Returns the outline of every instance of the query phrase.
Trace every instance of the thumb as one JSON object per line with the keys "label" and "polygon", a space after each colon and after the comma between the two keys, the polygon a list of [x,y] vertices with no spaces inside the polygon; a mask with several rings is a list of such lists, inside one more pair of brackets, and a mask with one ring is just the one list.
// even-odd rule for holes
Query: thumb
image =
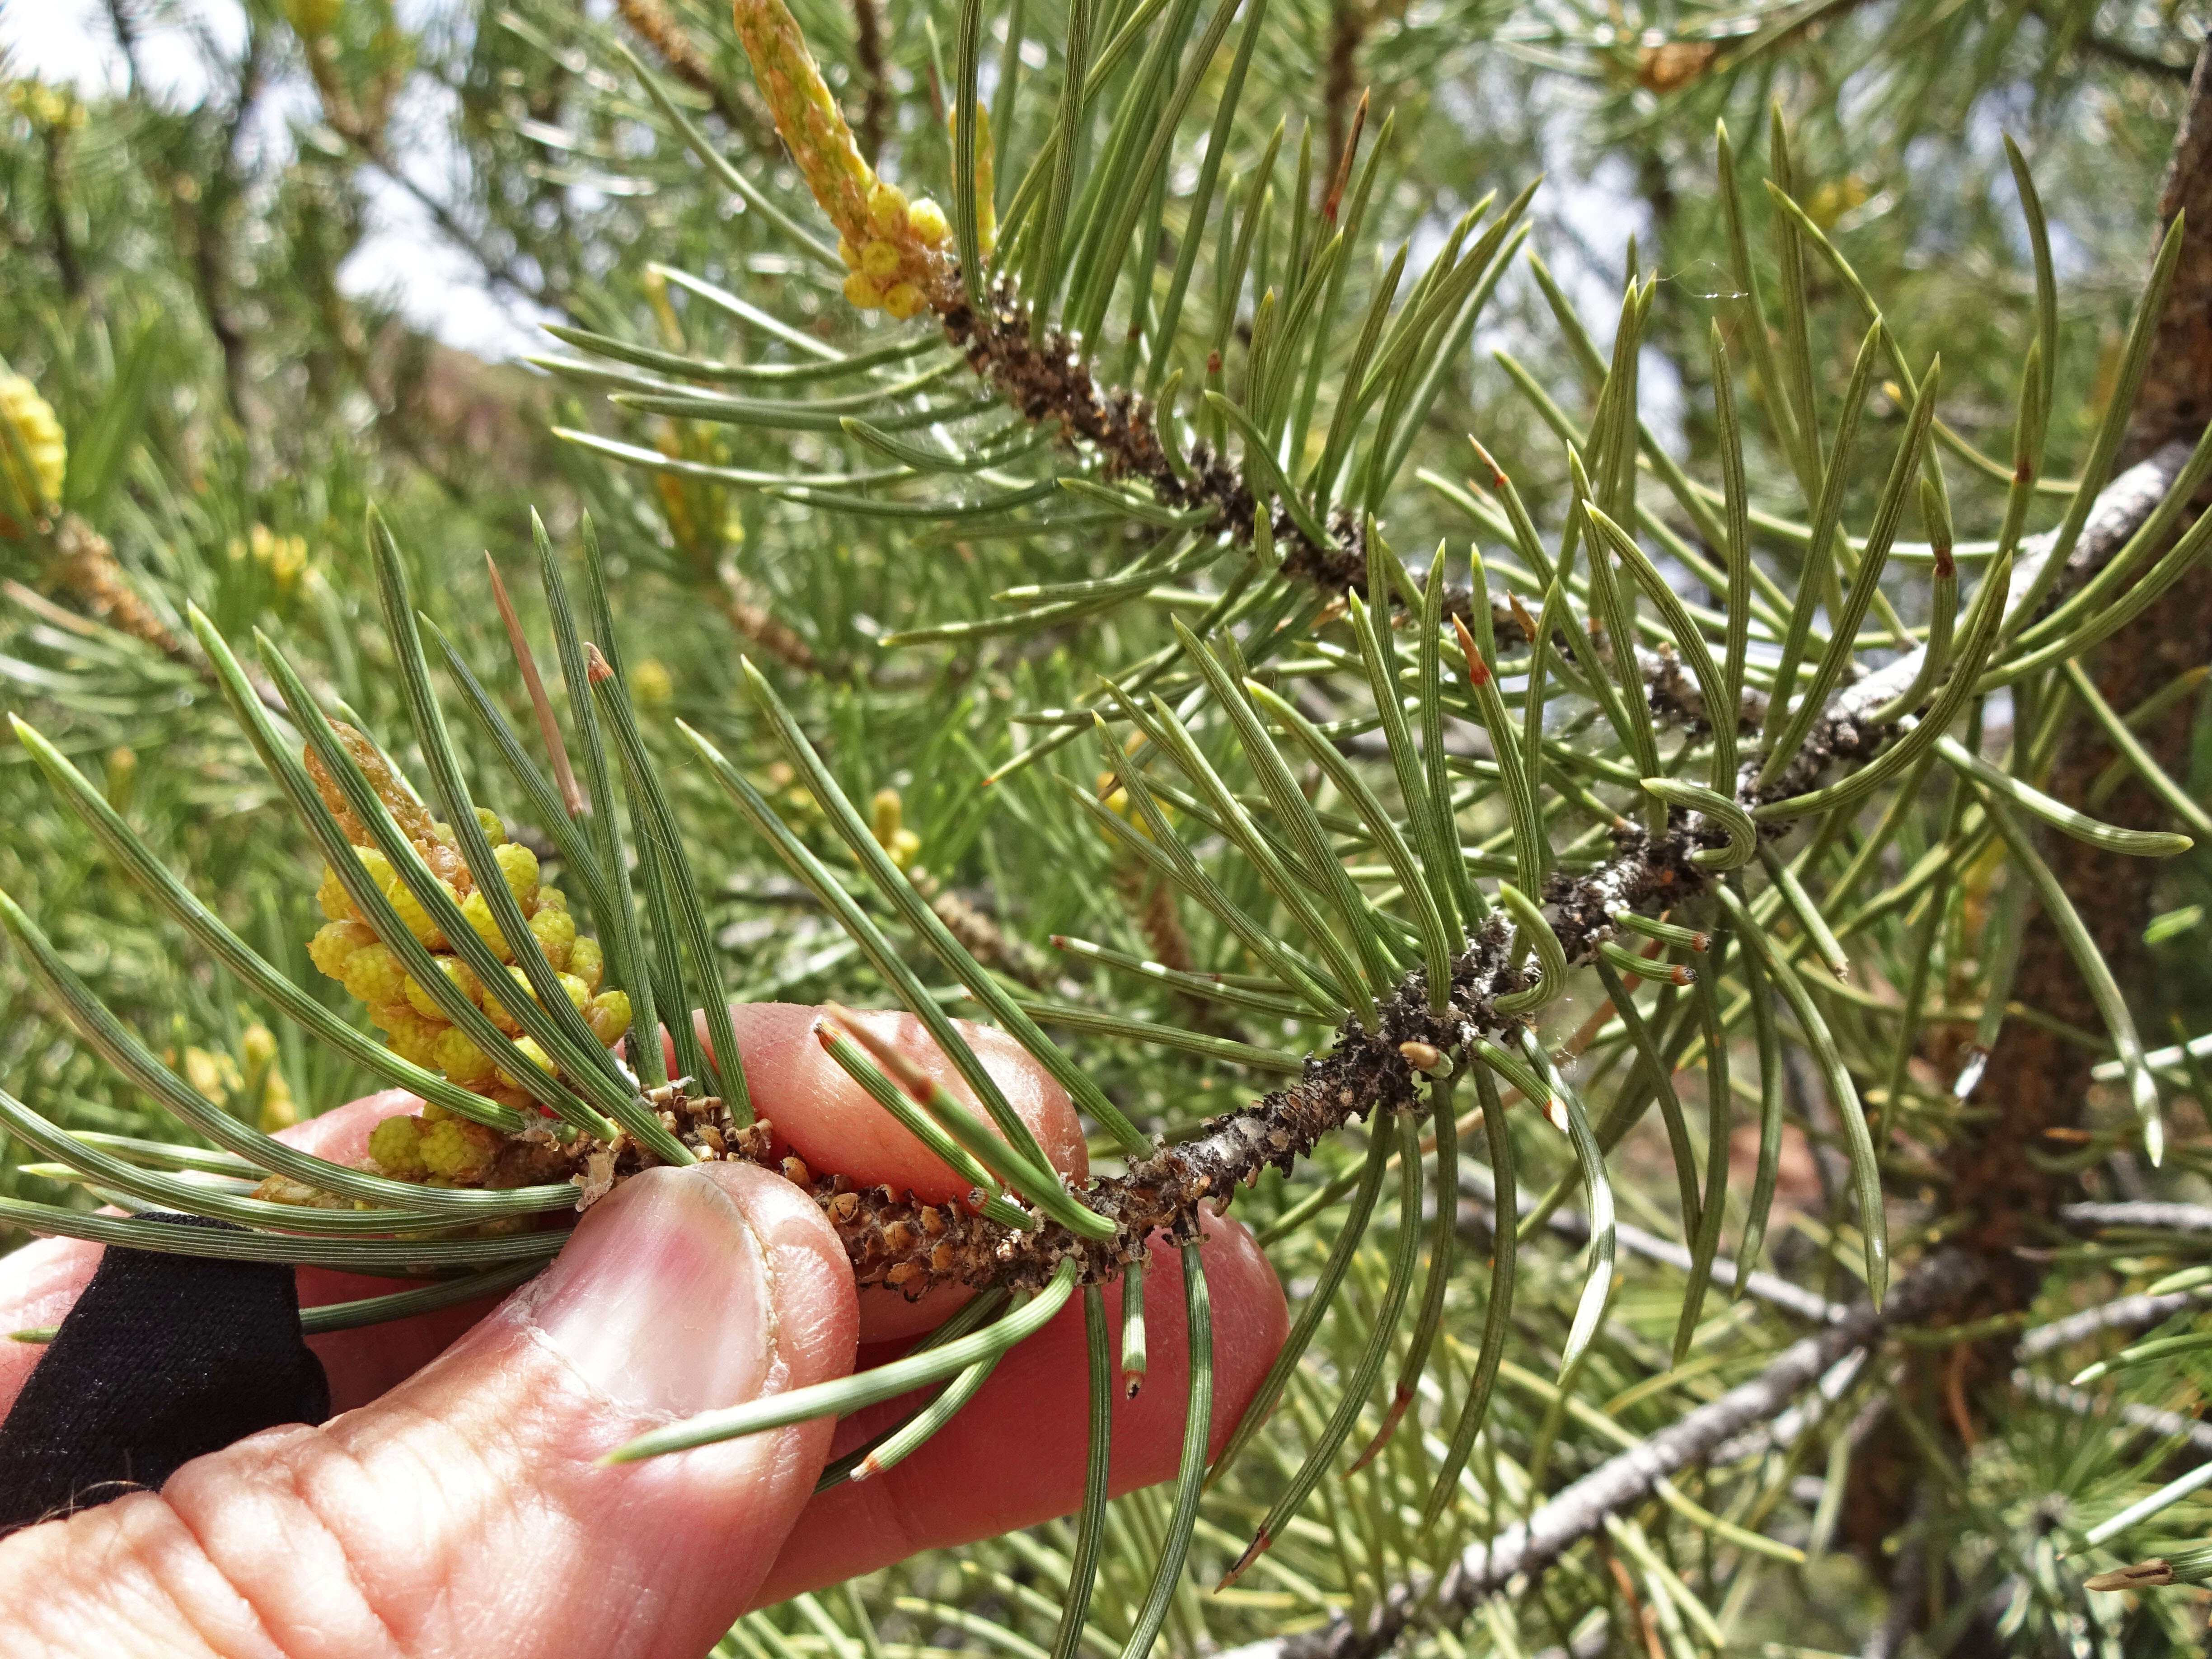
{"label": "thumb", "polygon": [[716,1164],[641,1174],[592,1209],[553,1266],[428,1368],[379,1401],[319,1426],[275,1429],[184,1466],[163,1488],[21,1532],[0,1545],[0,1602],[28,1620],[29,1651],[69,1654],[204,1651],[258,1656],[697,1656],[748,1606],[810,1492],[830,1445],[830,1419],[629,1466],[600,1467],[599,1456],[655,1424],[842,1376],[854,1359],[856,1303],[845,1251],[812,1201],[781,1178],[749,1164]]}

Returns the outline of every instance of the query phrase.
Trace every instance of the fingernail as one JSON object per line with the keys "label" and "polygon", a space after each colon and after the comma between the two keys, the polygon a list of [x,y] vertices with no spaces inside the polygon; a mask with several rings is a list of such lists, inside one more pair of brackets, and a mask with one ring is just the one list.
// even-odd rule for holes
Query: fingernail
{"label": "fingernail", "polygon": [[732,1197],[702,1171],[659,1169],[637,1176],[593,1208],[536,1287],[535,1322],[544,1338],[590,1385],[619,1405],[642,1413],[682,1416],[744,1402],[757,1397],[769,1371],[772,1344],[770,1289],[762,1243]]}

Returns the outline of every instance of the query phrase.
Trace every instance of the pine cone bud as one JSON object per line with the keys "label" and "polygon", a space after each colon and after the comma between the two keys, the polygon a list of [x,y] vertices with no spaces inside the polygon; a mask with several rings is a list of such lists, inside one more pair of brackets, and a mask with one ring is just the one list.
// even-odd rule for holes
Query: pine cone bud
{"label": "pine cone bud", "polygon": [[[308,941],[310,960],[361,1001],[392,1052],[462,1086],[520,1110],[535,1106],[517,1074],[448,1020],[440,988],[406,971],[393,950],[378,939],[334,870],[326,869],[317,896],[327,921]],[[483,943],[507,968],[509,984],[487,988],[459,956],[383,853],[363,844],[352,848],[363,878],[383,892],[404,926],[429,952],[446,984],[477,1007],[537,1066],[558,1076],[558,1069],[511,1012],[537,994],[462,860],[450,826],[434,822],[366,738],[341,727],[348,748],[367,772],[378,796]],[[599,990],[605,957],[597,941],[580,935],[562,892],[544,885],[537,854],[508,836],[496,815],[480,808],[477,814],[505,886],[526,919],[531,943],[557,976],[562,993],[605,1046],[611,1048],[628,1031],[632,1012],[624,993]],[[482,1181],[509,1143],[496,1132],[427,1107],[422,1117],[386,1120],[372,1139],[371,1156],[386,1173],[407,1180]],[[350,833],[368,834],[310,750],[307,762],[326,803]]]}
{"label": "pine cone bud", "polygon": [[[29,380],[0,369],[0,420],[5,420],[12,429],[13,441],[0,442],[0,471],[5,472],[9,494],[41,517],[58,502],[66,471],[67,447],[65,434],[52,410]],[[15,523],[4,513],[0,513],[0,537],[21,537],[35,526]]]}

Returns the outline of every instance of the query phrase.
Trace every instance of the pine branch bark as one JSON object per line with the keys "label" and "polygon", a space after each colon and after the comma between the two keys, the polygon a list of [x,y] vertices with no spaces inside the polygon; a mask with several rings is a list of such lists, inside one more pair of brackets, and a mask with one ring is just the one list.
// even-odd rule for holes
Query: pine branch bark
{"label": "pine branch bark", "polygon": [[[1203,1134],[1166,1148],[1083,1191],[1082,1200],[1117,1224],[1114,1238],[1082,1240],[1055,1222],[1018,1233],[957,1208],[939,1212],[882,1188],[857,1192],[848,1182],[787,1170],[813,1190],[844,1238],[861,1284],[890,1283],[916,1297],[938,1282],[1041,1288],[1063,1258],[1079,1259],[1087,1282],[1113,1279],[1156,1229],[1184,1242],[1198,1237],[1203,1205],[1222,1207],[1270,1166],[1288,1174],[1321,1140],[1355,1121],[1419,1104],[1422,1079],[1399,1050],[1401,1043],[1428,1044],[1464,1066],[1474,1041],[1514,1027],[1494,1002],[1528,982],[1511,962],[1508,925],[1494,915],[1455,961],[1447,1012],[1431,1012],[1425,971],[1415,969],[1381,1005],[1373,1030],[1347,1022],[1331,1047],[1309,1059],[1300,1080],[1211,1121]],[[1616,856],[1592,872],[1555,878],[1545,896],[1570,966],[1587,964],[1614,932],[1614,911],[1678,906],[1708,889],[1713,878],[1690,855],[1725,842],[1725,832],[1699,814],[1676,810],[1662,836],[1624,823],[1616,830]],[[1761,757],[1746,762],[1738,792],[1741,805],[1754,807],[1813,787],[1833,767],[1872,757],[1900,728],[1874,718],[1918,678],[1917,651],[1858,679],[1838,693],[1780,780],[1763,791],[1756,782]],[[2189,447],[2175,442],[2129,469],[2100,493],[2071,556],[2064,588],[2094,574],[2147,518],[2185,463]],[[1672,661],[1647,665],[1646,695],[1658,712],[1703,718]],[[2055,549],[2046,536],[2024,545],[2012,579],[2019,592]]]}

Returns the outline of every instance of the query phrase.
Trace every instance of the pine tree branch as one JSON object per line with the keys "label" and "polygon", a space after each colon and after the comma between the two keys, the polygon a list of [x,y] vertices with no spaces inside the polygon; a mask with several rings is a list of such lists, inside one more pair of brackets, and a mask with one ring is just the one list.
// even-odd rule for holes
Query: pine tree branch
{"label": "pine tree branch", "polygon": [[731,564],[719,570],[708,585],[710,594],[733,632],[760,653],[806,675],[823,672],[823,665],[807,641],[759,600],[760,595]]}
{"label": "pine tree branch", "polygon": [[[1755,1269],[1745,1279],[1744,1292],[1804,1320],[1824,1325],[1841,1323],[1849,1317],[1850,1309],[1776,1275]],[[1463,1235],[1493,1228],[1495,1189],[1490,1172],[1471,1164],[1459,1168],[1459,1183],[1462,1197],[1459,1225]],[[1692,1259],[1690,1250],[1628,1223],[1615,1221],[1614,1236],[1618,1247],[1686,1273],[1691,1270]],[[1590,1231],[1587,1217],[1566,1209],[1553,1209],[1547,1218],[1546,1226],[1564,1239],[1578,1244],[1587,1241]],[[1709,1269],[1711,1285],[1721,1290],[1732,1290],[1736,1283],[1736,1267],[1726,1259],[1715,1259]],[[1520,1214],[1527,1215],[1537,1209],[1539,1199],[1522,1193],[1516,1202]]]}
{"label": "pine tree branch", "polygon": [[2199,1449],[2212,1451],[2212,1424],[2136,1402],[2107,1401],[2022,1368],[2016,1368],[2011,1376],[2014,1386],[2040,1401],[2084,1418],[2100,1416],[2116,1405],[2116,1413],[2124,1426],[2166,1437],[2185,1439]]}
{"label": "pine tree branch", "polygon": [[[1348,1020],[1331,1048],[1308,1059],[1301,1080],[1210,1122],[1202,1135],[1162,1150],[1083,1191],[1082,1200],[1117,1224],[1110,1240],[1080,1239],[1056,1222],[1018,1233],[957,1207],[940,1212],[879,1188],[856,1194],[848,1182],[805,1176],[843,1237],[860,1283],[893,1283],[913,1297],[943,1281],[1041,1289],[1063,1258],[1077,1258],[1089,1283],[1113,1279],[1156,1229],[1185,1243],[1200,1236],[1202,1204],[1221,1207],[1270,1166],[1286,1175],[1323,1139],[1370,1113],[1416,1108],[1422,1080],[1400,1051],[1401,1043],[1425,1043],[1464,1065],[1474,1041],[1516,1026],[1494,1003],[1529,981],[1512,963],[1510,928],[1494,915],[1455,961],[1446,1013],[1431,1012],[1425,969],[1415,969],[1379,1006],[1373,1030]],[[1726,842],[1725,830],[1699,814],[1676,810],[1662,836],[1624,823],[1615,829],[1617,855],[1589,874],[1556,877],[1545,896],[1570,966],[1588,963],[1615,931],[1614,911],[1678,906],[1706,890],[1713,878],[1691,855]],[[1804,791],[1838,763],[1871,758],[1900,728],[1874,718],[1918,678],[1917,650],[1845,687],[1810,732],[1797,757],[1771,787],[1758,787],[1759,756],[1745,763],[1737,798],[1748,809]],[[2188,447],[2175,442],[2116,478],[2098,498],[2069,564],[2068,583],[2084,579],[2115,552],[2154,507],[2186,460]],[[2053,550],[2048,536],[2025,545],[2014,568],[2013,592],[2020,593]],[[1702,708],[1685,704],[1682,717],[1702,717]]]}
{"label": "pine tree branch", "polygon": [[[1006,402],[1033,424],[1058,423],[1066,442],[1088,444],[1103,459],[1104,477],[1146,485],[1158,504],[1179,511],[1211,513],[1213,528],[1244,546],[1252,539],[1257,501],[1239,470],[1201,441],[1172,459],[1152,401],[1128,387],[1103,388],[1096,382],[1080,341],[1055,327],[1032,339],[1030,310],[1003,284],[980,314],[959,297],[942,301],[947,337]],[[1325,543],[1310,538],[1279,500],[1273,504],[1272,530],[1285,572],[1329,592],[1364,591],[1367,562],[1364,534],[1354,516],[1340,508],[1330,516]],[[1468,595],[1463,587],[1456,593],[1457,614],[1465,615]]]}
{"label": "pine tree branch", "polygon": [[2035,1358],[2110,1330],[2148,1328],[2212,1297],[2212,1286],[2203,1289],[2154,1295],[2139,1294],[2111,1300],[2024,1333],[2015,1349],[2015,1357],[2023,1360]]}
{"label": "pine tree branch", "polygon": [[[2061,574],[2041,609],[2048,611],[2101,568],[2146,520],[2179,477],[2191,453],[2191,443],[2176,438],[2112,480],[2100,494]],[[1838,694],[1829,714],[1767,799],[1782,799],[1803,790],[1833,758],[1867,757],[1894,732],[1894,726],[1877,725],[1871,717],[1912,685],[1926,658],[1922,646],[1863,678]],[[2054,531],[2023,542],[2008,587],[2008,612],[2036,582],[2056,546]],[[1683,714],[1702,717],[1692,683],[1680,691]]]}
{"label": "pine tree branch", "polygon": [[1838,1361],[1876,1342],[1889,1326],[1909,1322],[1972,1286],[1982,1266],[1962,1253],[1945,1251],[1896,1285],[1880,1312],[1864,1302],[1853,1307],[1844,1322],[1791,1345],[1757,1376],[1591,1471],[1542,1504],[1528,1520],[1505,1528],[1488,1545],[1474,1544],[1437,1580],[1419,1577],[1392,1589],[1362,1625],[1343,1617],[1312,1633],[1261,1641],[1227,1651],[1219,1659],[1370,1659],[1388,1650],[1418,1620],[1444,1619],[1465,1612],[1521,1575],[1540,1572],[1574,1544],[1601,1529],[1606,1519],[1649,1498],[1660,1481],[1709,1456],[1729,1439],[1780,1414]]}
{"label": "pine tree branch", "polygon": [[2173,1202],[2134,1201],[2127,1202],[2082,1202],[2063,1206],[2058,1212],[2059,1219],[2069,1226],[2087,1230],[2115,1227],[2194,1234],[2212,1233],[2212,1206]]}
{"label": "pine tree branch", "polygon": [[[1141,483],[1160,506],[1211,514],[1211,528],[1242,545],[1251,542],[1258,502],[1242,471],[1201,441],[1172,459],[1155,404],[1130,388],[1102,388],[1094,380],[1080,343],[1056,328],[1033,340],[1029,308],[1003,286],[981,313],[947,291],[941,307],[949,339],[1007,404],[1033,424],[1058,423],[1067,443],[1086,445],[1102,459],[1105,478]],[[2043,610],[2055,605],[2101,565],[2145,519],[2187,459],[2188,443],[2170,434],[2167,442],[2106,486]],[[1791,770],[1753,805],[1800,793],[1832,759],[1864,758],[1891,731],[1876,731],[1870,716],[1912,686],[1926,656],[1918,647],[1841,694],[1834,714],[1817,728]],[[1279,500],[1272,502],[1272,535],[1285,574],[1330,594],[1366,593],[1368,562],[1364,528],[1352,514],[1340,507],[1328,516],[1326,540],[1315,540]],[[1638,647],[1637,656],[1652,713],[1688,724],[1707,716],[1698,684],[1674,654]],[[2023,543],[2008,592],[2014,600],[2029,588],[2051,553],[2055,533]],[[1470,617],[1473,592],[1463,583],[1447,587],[1445,617]],[[1492,605],[1492,625],[1504,639],[1520,639],[1523,630],[1510,607]],[[1747,692],[1740,720],[1747,727],[1764,721],[1765,697]],[[1397,609],[1405,597],[1394,592],[1388,602]]]}
{"label": "pine tree branch", "polygon": [[[75,632],[94,634],[100,625],[137,639],[172,662],[191,670],[212,688],[218,684],[205,658],[180,640],[131,583],[110,542],[76,514],[64,512],[45,535],[45,545],[51,550],[40,577],[76,600],[83,616],[12,580],[0,585],[0,592],[46,621]],[[248,675],[258,700],[276,714],[286,714],[282,699],[258,673]]]}
{"label": "pine tree branch", "polygon": [[179,641],[130,584],[109,541],[74,513],[60,516],[50,534],[53,555],[46,573],[54,584],[75,598],[90,617],[140,641],[173,661],[199,666]]}
{"label": "pine tree branch", "polygon": [[[2123,69],[2167,81],[2187,83],[2193,75],[2190,64],[2179,63],[2086,28],[2074,36],[2075,49],[2087,56],[2100,58]],[[2036,13],[2048,22],[2047,8],[2038,5]]]}
{"label": "pine tree branch", "polygon": [[[1723,1466],[1738,1463],[1766,1452],[1790,1448],[1802,1435],[1826,1421],[1833,1407],[1858,1380],[1869,1352],[1862,1347],[1850,1351],[1820,1375],[1814,1386],[1780,1413],[1729,1438],[1714,1449],[1709,1461]],[[1882,1395],[1872,1397],[1844,1431],[1855,1443],[1870,1426],[1868,1419],[1880,1412]],[[1893,1386],[1894,1374],[1888,1380]]]}

